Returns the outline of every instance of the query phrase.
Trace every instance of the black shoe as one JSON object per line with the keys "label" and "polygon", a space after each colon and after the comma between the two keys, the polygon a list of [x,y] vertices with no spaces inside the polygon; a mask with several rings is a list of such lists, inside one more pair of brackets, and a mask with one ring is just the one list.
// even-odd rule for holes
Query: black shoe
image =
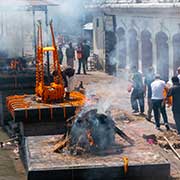
{"label": "black shoe", "polygon": [[144,118],[148,121],[151,121],[151,118],[147,117]]}
{"label": "black shoe", "polygon": [[157,130],[161,130],[160,127],[156,127]]}
{"label": "black shoe", "polygon": [[133,110],[132,113],[139,113],[139,111],[137,110]]}
{"label": "black shoe", "polygon": [[79,75],[81,73],[76,73],[76,75]]}
{"label": "black shoe", "polygon": [[145,117],[145,116],[144,112],[140,112],[139,115]]}
{"label": "black shoe", "polygon": [[165,124],[166,130],[169,131],[170,129],[169,125]]}

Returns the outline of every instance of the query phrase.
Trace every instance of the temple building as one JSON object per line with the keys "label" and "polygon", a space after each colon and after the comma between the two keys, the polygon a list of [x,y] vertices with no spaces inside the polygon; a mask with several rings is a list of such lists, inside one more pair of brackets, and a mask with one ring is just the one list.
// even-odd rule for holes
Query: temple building
{"label": "temple building", "polygon": [[180,12],[180,2],[176,0],[135,0],[137,1],[129,0],[106,0],[97,2],[95,2],[87,7],[94,13],[93,24],[93,38],[94,52],[99,55],[99,60],[103,69],[111,75],[116,68],[130,68],[133,66],[137,66],[144,74],[149,66],[153,66],[158,74],[159,73],[163,79],[167,81],[176,71],[177,67],[180,66],[180,22],[179,18]]}

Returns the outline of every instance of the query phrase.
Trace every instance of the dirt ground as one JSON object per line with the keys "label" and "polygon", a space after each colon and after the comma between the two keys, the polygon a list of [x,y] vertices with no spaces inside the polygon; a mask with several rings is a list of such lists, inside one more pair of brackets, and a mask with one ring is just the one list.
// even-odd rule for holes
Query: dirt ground
{"label": "dirt ground", "polygon": [[[86,93],[89,98],[96,97],[98,98],[99,102],[98,106],[98,110],[104,112],[107,110],[112,109],[112,114],[117,121],[122,120],[124,117],[124,122],[122,123],[122,128],[123,130],[123,123],[127,123],[132,120],[133,122],[129,125],[134,128],[139,136],[143,136],[143,134],[154,134],[158,137],[161,136],[163,137],[164,135],[169,138],[173,135],[176,139],[175,126],[174,121],[172,117],[171,109],[167,108],[169,120],[171,127],[171,131],[167,133],[164,127],[162,125],[162,131],[157,131],[155,128],[154,121],[152,118],[152,122],[148,122],[143,116],[135,116],[131,114],[130,95],[127,91],[128,85],[128,74],[126,71],[122,71],[118,72],[118,76],[116,77],[110,76],[102,72],[88,72],[88,75],[75,75],[75,86],[77,87],[82,80]],[[26,180],[26,174],[20,159],[15,151],[16,147],[14,146],[8,146],[10,147],[0,149],[0,180]],[[180,179],[180,162],[170,149],[160,148],[159,147],[159,151],[162,151],[162,155],[171,163],[171,174],[174,179]],[[0,128],[0,141],[8,139],[7,135]],[[146,111],[148,109],[145,107]],[[176,149],[178,150],[180,154],[180,150]],[[128,116],[128,119],[125,118]]]}

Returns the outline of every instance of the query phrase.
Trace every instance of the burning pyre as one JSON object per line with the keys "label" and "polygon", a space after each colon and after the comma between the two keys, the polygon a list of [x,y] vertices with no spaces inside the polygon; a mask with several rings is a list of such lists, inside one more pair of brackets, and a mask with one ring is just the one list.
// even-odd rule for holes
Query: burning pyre
{"label": "burning pyre", "polygon": [[85,153],[93,153],[102,151],[107,150],[107,149],[112,147],[115,142],[115,125],[113,120],[111,116],[104,114],[99,114],[97,113],[97,109],[91,109],[93,110],[85,111],[81,112],[77,117],[69,119],[67,123],[67,132],[63,140],[62,140],[55,145],[54,150],[56,152],[67,152],[74,155]]}

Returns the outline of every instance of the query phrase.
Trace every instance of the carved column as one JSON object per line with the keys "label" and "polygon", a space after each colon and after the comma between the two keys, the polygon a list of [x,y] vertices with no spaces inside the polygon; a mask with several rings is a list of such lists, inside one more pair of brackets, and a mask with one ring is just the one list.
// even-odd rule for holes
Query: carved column
{"label": "carved column", "polygon": [[173,70],[173,46],[172,37],[169,37],[168,45],[169,47],[169,78],[170,80],[173,75],[174,75]]}
{"label": "carved column", "polygon": [[154,68],[155,72],[157,72],[157,49],[156,40],[156,36],[153,32],[152,37],[152,51],[153,57],[152,64]]}

